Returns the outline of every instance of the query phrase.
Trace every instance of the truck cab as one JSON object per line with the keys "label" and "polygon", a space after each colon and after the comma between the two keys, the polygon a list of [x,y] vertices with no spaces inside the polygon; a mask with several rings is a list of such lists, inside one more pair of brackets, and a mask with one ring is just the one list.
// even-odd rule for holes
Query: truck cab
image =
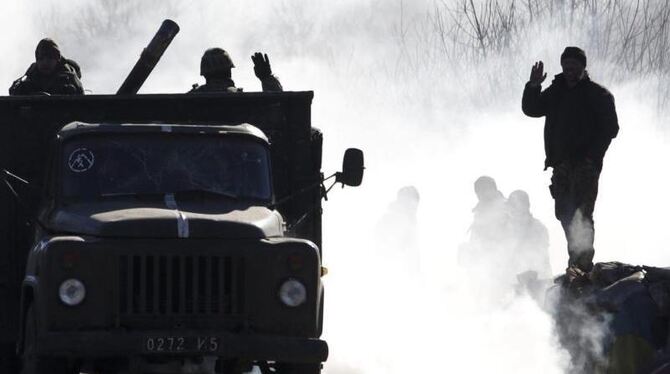
{"label": "truck cab", "polygon": [[[0,280],[0,290],[18,295],[0,320],[0,346],[16,345],[24,373],[76,373],[84,371],[108,373],[179,372],[242,373],[257,365],[263,373],[319,373],[329,351],[326,342],[320,339],[323,321],[323,297],[321,249],[321,200],[325,191],[321,162],[321,132],[311,126],[308,116],[312,93],[172,95],[0,98],[4,110],[5,151],[2,159],[7,187],[0,200],[6,206],[0,238],[10,255],[0,264],[14,268]],[[345,162],[354,173],[336,173],[336,180],[348,185],[360,184],[363,154],[356,150],[360,162]]]}

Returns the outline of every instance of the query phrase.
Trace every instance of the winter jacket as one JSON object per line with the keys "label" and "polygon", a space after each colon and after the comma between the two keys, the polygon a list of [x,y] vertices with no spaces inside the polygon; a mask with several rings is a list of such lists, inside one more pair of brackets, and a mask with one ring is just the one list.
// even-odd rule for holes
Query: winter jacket
{"label": "winter jacket", "polygon": [[47,93],[53,95],[77,95],[84,94],[83,87],[79,79],[81,76],[81,71],[79,66],[75,61],[62,57],[60,62],[57,66],[52,74],[44,75],[38,71],[36,63],[32,63],[24,75],[13,83],[9,90],[9,95],[31,95],[43,93]]}
{"label": "winter jacket", "polygon": [[531,117],[545,117],[544,137],[546,158],[544,168],[556,166],[564,162],[578,162],[589,158],[601,167],[605,153],[609,146],[612,138],[616,137],[619,129],[617,116],[613,96],[607,89],[592,81],[585,72],[585,77],[572,88],[567,87],[563,74],[556,75],[552,83],[546,90],[542,91],[540,86],[534,87],[527,83],[524,90],[522,102],[522,109],[525,114]]}

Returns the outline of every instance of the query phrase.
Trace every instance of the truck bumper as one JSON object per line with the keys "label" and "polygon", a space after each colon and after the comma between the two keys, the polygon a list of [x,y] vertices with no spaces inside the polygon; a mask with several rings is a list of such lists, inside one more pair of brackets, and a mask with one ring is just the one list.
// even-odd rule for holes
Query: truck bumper
{"label": "truck bumper", "polygon": [[328,354],[328,346],[324,340],[309,338],[282,337],[256,334],[233,334],[228,332],[202,331],[175,332],[171,331],[145,333],[137,332],[99,332],[79,332],[47,333],[39,337],[35,347],[38,355],[47,356],[91,359],[136,356],[160,356],[173,357],[214,356],[222,358],[237,358],[251,360],[316,363],[326,361]]}

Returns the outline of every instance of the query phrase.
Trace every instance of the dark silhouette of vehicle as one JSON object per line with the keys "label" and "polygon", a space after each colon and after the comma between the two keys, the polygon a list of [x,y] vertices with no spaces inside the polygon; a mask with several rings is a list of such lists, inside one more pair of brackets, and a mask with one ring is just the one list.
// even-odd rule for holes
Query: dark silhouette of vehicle
{"label": "dark silhouette of vehicle", "polygon": [[[321,202],[328,190],[321,169],[322,133],[311,126],[310,111],[313,92],[172,94],[134,95],[153,67],[135,68],[120,95],[0,97],[0,154],[6,188],[0,191],[0,248],[0,296],[5,304],[0,310],[0,343],[3,372],[66,374],[86,371],[107,373],[182,372],[241,373],[256,365],[265,373],[319,373],[329,351],[322,339],[324,289],[320,279],[325,272],[321,262]],[[355,148],[345,152],[343,171],[333,174],[334,182],[355,187],[362,182],[364,154]]]}

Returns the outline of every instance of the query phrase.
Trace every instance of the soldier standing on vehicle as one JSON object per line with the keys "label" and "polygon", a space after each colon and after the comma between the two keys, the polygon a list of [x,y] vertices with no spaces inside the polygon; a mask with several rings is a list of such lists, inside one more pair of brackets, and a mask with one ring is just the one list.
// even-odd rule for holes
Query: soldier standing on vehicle
{"label": "soldier standing on vehicle", "polygon": [[[243,89],[235,87],[232,77],[231,69],[235,67],[229,54],[224,50],[220,48],[211,48],[205,51],[201,59],[200,73],[206,80],[206,84],[199,86],[196,84],[190,92],[193,93],[218,92],[241,92]],[[261,82],[263,91],[283,91],[282,86],[277,77],[273,75],[268,55],[257,52],[251,58],[254,64],[254,72]]]}
{"label": "soldier standing on vehicle", "polygon": [[560,220],[567,239],[569,258],[568,267],[576,267],[587,272],[591,270],[594,253],[593,243],[594,237],[593,210],[598,190],[598,182],[603,163],[603,159],[612,139],[617,135],[619,128],[613,95],[605,88],[591,80],[586,70],[587,59],[584,51],[577,47],[566,47],[561,56],[562,73],[555,76],[551,85],[545,90],[541,92],[541,85],[546,77],[542,61],[536,62],[532,68],[529,81],[525,86],[522,102],[523,113],[531,117],[546,117],[544,132],[546,160],[544,168],[553,167],[550,190],[555,202],[555,216]]}
{"label": "soldier standing on vehicle", "polygon": [[32,63],[24,75],[13,83],[9,90],[9,95],[31,95],[40,94],[63,95],[77,95],[85,93],[79,79],[81,78],[81,71],[79,66],[75,61],[66,58],[62,56],[58,45],[52,39],[47,38],[40,40],[35,51],[36,62]]}

